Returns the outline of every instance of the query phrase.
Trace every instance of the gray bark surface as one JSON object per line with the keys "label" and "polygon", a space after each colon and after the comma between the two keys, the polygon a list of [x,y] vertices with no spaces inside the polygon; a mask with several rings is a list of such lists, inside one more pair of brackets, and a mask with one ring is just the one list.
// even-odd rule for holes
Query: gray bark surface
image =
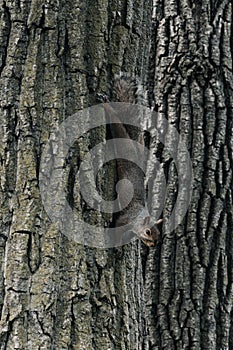
{"label": "gray bark surface", "polygon": [[[233,214],[232,194],[233,144],[232,17],[232,1],[153,1],[87,1],[6,0],[1,3],[0,36],[0,317],[0,350],[49,349],[106,350],[110,349],[139,350],[195,350],[233,350]],[[156,138],[151,140],[151,146],[164,167],[167,180],[167,195],[163,212],[164,224],[158,247],[149,249],[137,240],[121,248],[104,250],[86,247],[76,243],[59,232],[57,225],[51,222],[43,208],[39,186],[39,170],[42,153],[52,131],[68,117],[79,110],[95,104],[97,93],[106,91],[109,81],[122,71],[139,76],[149,93],[150,105],[175,126],[185,141],[191,155],[194,175],[192,200],[187,215],[175,231],[166,235],[166,223],[175,202],[177,191],[177,174],[174,162]],[[66,170],[70,202],[80,215],[97,224],[109,223],[111,218],[108,214],[101,216],[83,203],[76,177],[79,162],[90,147],[105,138],[105,129],[101,128],[85,136],[74,145]],[[114,191],[115,167],[109,166],[101,177],[107,198],[112,198]],[[157,178],[152,190],[159,195],[151,200],[152,210],[157,210],[160,200]],[[150,173],[156,170],[151,163]]]}
{"label": "gray bark surface", "polygon": [[[33,1],[5,1],[1,3],[0,96],[1,100],[0,159],[1,184],[0,189],[1,261],[1,281],[0,294],[1,298],[0,345],[1,349],[126,349],[139,349],[143,341],[144,318],[143,311],[142,269],[140,255],[140,244],[136,242],[119,249],[100,250],[88,248],[75,243],[59,232],[58,227],[50,221],[42,205],[38,182],[41,155],[51,133],[63,120],[79,110],[96,103],[96,93],[105,90],[110,74],[118,74],[121,70],[143,72],[145,76],[149,45],[151,2],[132,1],[126,5],[125,1],[114,2],[100,1]],[[84,206],[80,198],[79,189],[75,176],[79,161],[91,146],[105,138],[105,130],[101,129],[86,135],[74,145],[67,169],[67,178],[73,191],[69,202],[92,223],[102,223],[107,220]],[[108,170],[105,187],[109,189],[109,197],[113,192],[114,168]]]}
{"label": "gray bark surface", "polygon": [[[232,279],[233,235],[232,178],[233,94],[232,65],[232,1],[219,2],[207,1],[198,2],[178,1],[154,1],[151,59],[151,98],[154,102],[156,109],[176,127],[190,151],[193,167],[193,188],[192,201],[186,217],[176,231],[163,236],[158,256],[150,253],[147,258],[145,290],[149,328],[149,349],[233,349]],[[163,212],[164,220],[164,231],[166,231],[166,218],[170,215],[177,193],[177,174],[174,162],[170,157],[158,144],[154,143],[154,147],[167,170],[167,197]]]}

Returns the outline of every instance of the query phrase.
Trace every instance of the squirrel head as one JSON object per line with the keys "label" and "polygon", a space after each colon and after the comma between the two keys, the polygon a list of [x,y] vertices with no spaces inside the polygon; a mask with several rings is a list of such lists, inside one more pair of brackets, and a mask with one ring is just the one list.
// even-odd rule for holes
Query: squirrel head
{"label": "squirrel head", "polygon": [[162,222],[162,219],[158,220],[152,227],[150,223],[151,219],[149,215],[144,218],[143,223],[142,220],[136,228],[134,223],[134,230],[136,234],[144,243],[146,245],[149,247],[151,247],[155,246],[158,240],[160,233],[158,227],[156,226]]}
{"label": "squirrel head", "polygon": [[154,224],[155,225],[151,225],[151,218],[147,209],[142,209],[138,215],[133,220],[129,219],[129,217],[126,213],[118,218],[117,223],[117,227],[122,226],[128,224],[130,220],[131,222],[131,227],[130,231],[143,241],[143,243],[149,247],[151,247],[155,246],[158,240],[160,234],[159,230],[157,226],[158,225],[162,222],[162,219],[157,220]]}

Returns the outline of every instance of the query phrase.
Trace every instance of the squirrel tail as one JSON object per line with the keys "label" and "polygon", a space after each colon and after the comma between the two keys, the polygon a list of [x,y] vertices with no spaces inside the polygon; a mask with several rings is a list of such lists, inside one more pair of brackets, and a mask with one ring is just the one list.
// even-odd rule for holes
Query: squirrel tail
{"label": "squirrel tail", "polygon": [[115,75],[114,79],[113,79],[111,91],[112,91],[112,98],[111,100],[115,102],[119,102],[145,105],[146,98],[143,86],[139,79],[138,78],[134,78],[125,73],[121,72],[119,75]]}

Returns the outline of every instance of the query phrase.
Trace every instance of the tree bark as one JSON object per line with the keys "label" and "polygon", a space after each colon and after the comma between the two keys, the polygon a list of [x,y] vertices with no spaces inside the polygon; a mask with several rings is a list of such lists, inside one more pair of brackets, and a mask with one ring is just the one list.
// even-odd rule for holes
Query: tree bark
{"label": "tree bark", "polygon": [[[0,41],[0,100],[1,104],[0,135],[0,257],[1,270],[0,283],[0,349],[104,349],[150,350],[175,349],[233,349],[233,337],[232,282],[233,278],[232,155],[233,126],[232,99],[232,1],[202,2],[148,0],[124,1],[48,1],[34,0],[13,2],[9,0],[1,3]],[[149,105],[177,129],[190,152],[193,169],[193,194],[187,215],[179,226],[170,233],[166,226],[177,196],[177,174],[175,162],[156,138],[151,140],[151,146],[164,168],[167,184],[167,195],[163,210],[164,223],[159,244],[150,250],[137,240],[120,248],[100,249],[87,247],[68,239],[49,218],[43,206],[39,185],[39,174],[42,153],[51,134],[62,122],[77,111],[97,103],[97,93],[107,91],[110,80],[122,71],[132,76],[137,75],[148,90]],[[100,215],[83,204],[76,176],[79,162],[92,146],[106,138],[105,128],[98,128],[75,143],[67,160],[66,169],[68,196],[72,206],[91,222],[101,225],[111,220],[109,215]],[[107,198],[114,197],[115,168],[110,164],[102,177]],[[152,211],[157,209],[159,198],[158,181],[151,177],[154,193],[158,193],[158,198],[151,200]]]}
{"label": "tree bark", "polygon": [[[20,2],[4,1],[1,5],[1,136],[0,152],[1,180],[1,290],[0,349],[7,349],[141,349],[144,328],[140,248],[140,244],[136,242],[119,249],[100,250],[80,245],[60,233],[56,224],[50,221],[43,207],[39,187],[39,172],[42,153],[51,134],[64,120],[77,111],[96,103],[96,93],[105,90],[110,75],[118,74],[122,70],[146,76],[151,25],[151,3],[139,1],[129,2],[122,1],[109,3],[105,1],[48,1],[33,0]],[[73,192],[70,202],[82,215],[97,223],[104,222],[92,209],[83,207],[75,176],[81,156],[93,145],[105,137],[105,130],[100,128],[79,140],[73,147],[66,173]],[[114,168],[108,170],[110,181],[114,176]]]}
{"label": "tree bark", "polygon": [[232,327],[233,323],[232,300],[233,245],[232,196],[232,144],[233,118],[232,107],[233,103],[232,56],[232,1],[219,2],[205,1],[200,2],[172,1],[163,2],[154,0],[152,45],[151,54],[151,86],[150,95],[156,109],[174,125],[185,141],[192,159],[193,173],[193,186],[192,200],[186,217],[174,232],[166,234],[166,220],[169,216],[177,194],[177,174],[174,163],[168,154],[155,145],[158,154],[167,170],[167,197],[163,212],[164,222],[162,243],[159,250],[159,255],[149,254],[147,258],[145,291],[149,332],[147,349],[233,349]]}

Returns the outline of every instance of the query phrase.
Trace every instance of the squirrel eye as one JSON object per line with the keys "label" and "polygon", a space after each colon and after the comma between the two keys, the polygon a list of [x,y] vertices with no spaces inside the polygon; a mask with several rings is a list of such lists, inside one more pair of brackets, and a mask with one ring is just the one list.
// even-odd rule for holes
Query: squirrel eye
{"label": "squirrel eye", "polygon": [[151,230],[150,229],[146,229],[145,232],[148,236],[149,235],[151,234]]}

